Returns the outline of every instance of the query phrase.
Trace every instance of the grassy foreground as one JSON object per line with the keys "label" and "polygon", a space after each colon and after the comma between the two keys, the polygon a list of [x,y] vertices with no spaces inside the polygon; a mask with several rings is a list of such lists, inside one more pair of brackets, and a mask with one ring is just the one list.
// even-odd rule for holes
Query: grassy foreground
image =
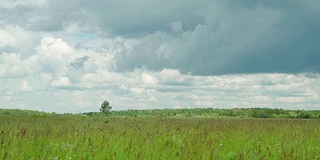
{"label": "grassy foreground", "polygon": [[57,116],[0,116],[0,159],[117,159],[121,160],[126,159],[320,159],[320,120],[286,119],[271,119],[211,118],[190,117],[186,118],[168,117],[108,117],[66,116],[59,115]]}

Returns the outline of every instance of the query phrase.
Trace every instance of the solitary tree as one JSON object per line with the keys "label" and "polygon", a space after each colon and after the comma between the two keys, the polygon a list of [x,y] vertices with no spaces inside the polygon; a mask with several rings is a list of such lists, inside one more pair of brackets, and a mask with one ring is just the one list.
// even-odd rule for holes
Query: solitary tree
{"label": "solitary tree", "polygon": [[105,115],[109,114],[112,108],[111,106],[110,106],[108,101],[104,101],[101,105],[100,111],[105,114],[107,114]]}

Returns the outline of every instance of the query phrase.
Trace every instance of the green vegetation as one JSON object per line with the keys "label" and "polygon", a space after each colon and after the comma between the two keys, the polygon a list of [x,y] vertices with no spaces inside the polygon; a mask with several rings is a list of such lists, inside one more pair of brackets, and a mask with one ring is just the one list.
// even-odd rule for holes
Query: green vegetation
{"label": "green vegetation", "polygon": [[112,107],[110,106],[108,101],[104,101],[101,105],[100,111],[106,115],[108,115],[111,111]]}
{"label": "green vegetation", "polygon": [[[320,118],[320,110],[288,110],[280,109],[258,108],[244,108],[224,109],[202,108],[197,108],[193,109],[164,109],[142,110],[134,110],[116,111],[112,111],[109,116],[126,116],[135,117],[146,116],[169,117],[167,116],[174,117],[228,117],[251,118],[302,118],[306,119],[311,118],[313,119]],[[103,114],[96,112],[83,113],[89,116],[103,116]]]}
{"label": "green vegetation", "polygon": [[82,114],[61,114],[32,111],[0,109],[0,159],[121,159],[240,159],[320,159],[320,126],[319,115],[319,111],[268,109],[251,108],[247,109],[209,109],[178,109],[111,111],[107,118],[103,112],[94,112]]}
{"label": "green vegetation", "polygon": [[[50,115],[49,113],[36,111],[31,110],[27,110],[13,109],[1,109],[0,107],[0,116],[43,116]],[[51,113],[54,114],[56,113]]]}
{"label": "green vegetation", "polygon": [[[236,118],[174,117],[97,117],[62,115],[50,116],[0,116],[0,159],[238,159],[320,159],[320,125],[319,120],[293,119],[258,119]],[[109,123],[104,123],[107,118]]]}
{"label": "green vegetation", "polygon": [[[111,111],[112,108],[106,101],[101,104],[100,112],[88,112],[82,114],[92,117],[111,116],[140,117],[152,116],[161,117],[218,117],[223,118],[221,117],[254,118],[287,118],[320,119],[320,110],[287,110],[281,109],[259,108],[240,108],[228,109],[206,108],[182,109],[160,109],[138,110],[131,110]],[[28,110],[8,109],[0,109],[0,116],[8,116],[12,115],[17,116],[39,116],[58,115],[54,112],[50,113],[35,111]],[[74,115],[76,114],[66,113],[65,115]]]}

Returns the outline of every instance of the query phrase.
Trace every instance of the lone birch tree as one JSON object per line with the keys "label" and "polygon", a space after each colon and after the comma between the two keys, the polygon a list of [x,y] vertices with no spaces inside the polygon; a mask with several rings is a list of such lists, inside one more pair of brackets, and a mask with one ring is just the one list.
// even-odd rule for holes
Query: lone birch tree
{"label": "lone birch tree", "polygon": [[111,111],[112,107],[110,106],[108,101],[104,101],[101,105],[100,111],[106,115],[108,115]]}

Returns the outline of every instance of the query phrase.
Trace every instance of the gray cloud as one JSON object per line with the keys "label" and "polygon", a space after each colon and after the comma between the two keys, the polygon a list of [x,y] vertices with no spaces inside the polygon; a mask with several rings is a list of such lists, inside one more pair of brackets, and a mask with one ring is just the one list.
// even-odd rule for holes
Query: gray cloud
{"label": "gray cloud", "polygon": [[71,66],[76,69],[79,69],[83,67],[85,62],[90,58],[87,56],[83,56],[85,57],[77,58],[76,58],[74,62],[70,62],[70,66]]}
{"label": "gray cloud", "polygon": [[45,32],[61,32],[76,26],[78,32],[85,32],[93,34],[99,34],[106,38],[121,37],[141,41],[133,46],[131,50],[124,50],[116,57],[117,71],[131,71],[137,68],[145,67],[149,69],[157,71],[167,68],[179,69],[183,73],[189,73],[197,75],[210,75],[260,73],[290,73],[313,72],[319,73],[320,69],[319,59],[320,39],[320,21],[318,17],[320,10],[320,3],[314,0],[298,1],[254,1],[250,0],[229,2],[220,0],[199,2],[192,0],[187,2],[157,1],[153,0],[127,1],[100,1],[88,2],[87,0],[69,1],[58,0],[45,3],[41,5],[35,5],[19,4],[11,8],[1,7],[1,24],[19,25],[30,31]]}
{"label": "gray cloud", "polygon": [[31,31],[44,32],[55,32],[62,31],[65,24],[72,21],[81,21],[83,26],[90,24],[93,18],[88,17],[87,12],[81,7],[77,1],[64,1],[59,0],[55,1],[47,1],[41,5],[25,3],[13,5],[10,8],[6,7],[0,7],[0,13],[3,13],[1,17],[1,21],[3,25],[17,25],[25,28]]}
{"label": "gray cloud", "polygon": [[110,100],[115,110],[120,109],[208,107],[262,107],[296,109],[315,109],[319,106],[320,84],[319,75],[320,23],[318,19],[320,4],[317,0],[285,0],[281,1],[269,0],[258,1],[244,0],[227,1],[223,0],[205,0],[200,2],[194,0],[174,2],[167,0],[159,1],[153,0],[111,1],[99,0],[95,1],[81,0],[68,1],[62,0],[49,1],[37,0],[19,1],[1,0],[0,8],[0,105],[10,108],[28,108],[48,111],[71,112],[97,111],[102,100]]}
{"label": "gray cloud", "polygon": [[[248,1],[245,3],[230,3],[217,1],[203,11],[200,18],[203,23],[196,25],[194,29],[188,30],[178,35],[174,34],[170,31],[164,29],[163,32],[157,32],[144,37],[141,43],[133,47],[131,51],[123,54],[118,57],[118,65],[121,70],[130,70],[144,66],[153,70],[160,70],[167,67],[171,68],[178,69],[184,73],[190,72],[197,75],[234,74],[251,73],[275,73],[273,72],[283,73],[320,72],[320,67],[317,61],[320,57],[319,51],[320,47],[320,39],[319,34],[320,22],[315,16],[319,14],[319,10],[311,9],[313,1],[299,2],[289,1],[279,5],[275,2],[268,3],[264,2],[260,3]],[[167,50],[164,50],[168,56],[164,58],[159,56],[158,52],[163,46],[167,46]],[[319,2],[316,6],[320,8]],[[182,25],[185,25],[182,19]]]}
{"label": "gray cloud", "polygon": [[183,3],[177,2],[173,2],[168,0],[162,1],[149,0],[129,1],[120,0],[118,1],[96,1],[89,3],[86,1],[82,1],[82,6],[85,6],[87,10],[90,10],[98,19],[99,26],[105,31],[107,35],[112,36],[132,37],[141,36],[159,31],[170,31],[171,29],[169,24],[175,21],[180,21],[184,23],[184,29],[186,30],[193,29],[197,24],[201,23],[203,19],[200,18],[197,12],[201,11],[205,5],[205,3],[192,0]]}

